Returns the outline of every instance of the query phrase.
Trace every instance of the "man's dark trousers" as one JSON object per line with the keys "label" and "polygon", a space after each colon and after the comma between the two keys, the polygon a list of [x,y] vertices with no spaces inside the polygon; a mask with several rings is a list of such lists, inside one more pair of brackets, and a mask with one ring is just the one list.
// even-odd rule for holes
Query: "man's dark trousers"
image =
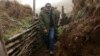
{"label": "man's dark trousers", "polygon": [[56,41],[55,42],[56,36],[55,37],[56,33],[55,27],[51,26],[53,27],[50,27],[48,37],[49,37],[48,40],[49,47],[49,51],[54,51],[54,45]]}

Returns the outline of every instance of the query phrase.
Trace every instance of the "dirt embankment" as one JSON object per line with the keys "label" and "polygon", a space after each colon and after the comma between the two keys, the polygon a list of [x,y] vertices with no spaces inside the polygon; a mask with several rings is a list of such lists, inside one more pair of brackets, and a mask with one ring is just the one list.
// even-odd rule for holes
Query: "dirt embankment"
{"label": "dirt embankment", "polygon": [[32,21],[32,11],[31,7],[22,5],[22,4],[17,3],[19,2],[13,2],[7,1],[9,2],[1,1],[0,2],[0,24],[2,24],[3,33],[5,38],[7,38],[12,36],[18,33],[24,29],[25,28],[29,26],[30,24],[31,19]]}
{"label": "dirt embankment", "polygon": [[100,23],[100,1],[98,0],[73,0],[74,6],[72,13],[72,18],[70,22],[67,26],[65,30],[59,40],[58,52],[56,53],[60,54],[56,56],[100,56],[100,25],[99,27]]}

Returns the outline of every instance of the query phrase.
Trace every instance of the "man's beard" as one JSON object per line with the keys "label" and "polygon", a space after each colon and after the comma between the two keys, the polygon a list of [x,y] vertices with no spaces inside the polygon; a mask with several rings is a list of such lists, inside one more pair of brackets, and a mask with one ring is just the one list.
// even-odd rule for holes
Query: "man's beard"
{"label": "man's beard", "polygon": [[44,9],[48,12],[50,12],[51,11],[51,7],[47,7]]}

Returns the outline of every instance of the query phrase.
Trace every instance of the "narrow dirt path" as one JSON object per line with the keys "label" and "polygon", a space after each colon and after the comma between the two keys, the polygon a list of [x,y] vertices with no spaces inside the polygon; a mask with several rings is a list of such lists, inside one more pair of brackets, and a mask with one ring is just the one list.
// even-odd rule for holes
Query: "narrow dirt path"
{"label": "narrow dirt path", "polygon": [[35,56],[50,56],[48,51],[45,45],[44,47],[40,48],[40,50],[33,55]]}

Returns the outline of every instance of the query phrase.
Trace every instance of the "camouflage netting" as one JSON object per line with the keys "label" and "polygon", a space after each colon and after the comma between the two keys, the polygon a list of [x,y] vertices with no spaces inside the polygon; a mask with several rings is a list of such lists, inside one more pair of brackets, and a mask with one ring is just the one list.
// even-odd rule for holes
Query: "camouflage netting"
{"label": "camouflage netting", "polygon": [[58,56],[100,56],[100,44],[99,46],[100,42],[100,0],[73,0],[74,6],[74,10],[72,12],[72,18],[70,22],[67,26],[65,30],[59,40],[60,43],[58,47],[59,49],[57,55]]}

